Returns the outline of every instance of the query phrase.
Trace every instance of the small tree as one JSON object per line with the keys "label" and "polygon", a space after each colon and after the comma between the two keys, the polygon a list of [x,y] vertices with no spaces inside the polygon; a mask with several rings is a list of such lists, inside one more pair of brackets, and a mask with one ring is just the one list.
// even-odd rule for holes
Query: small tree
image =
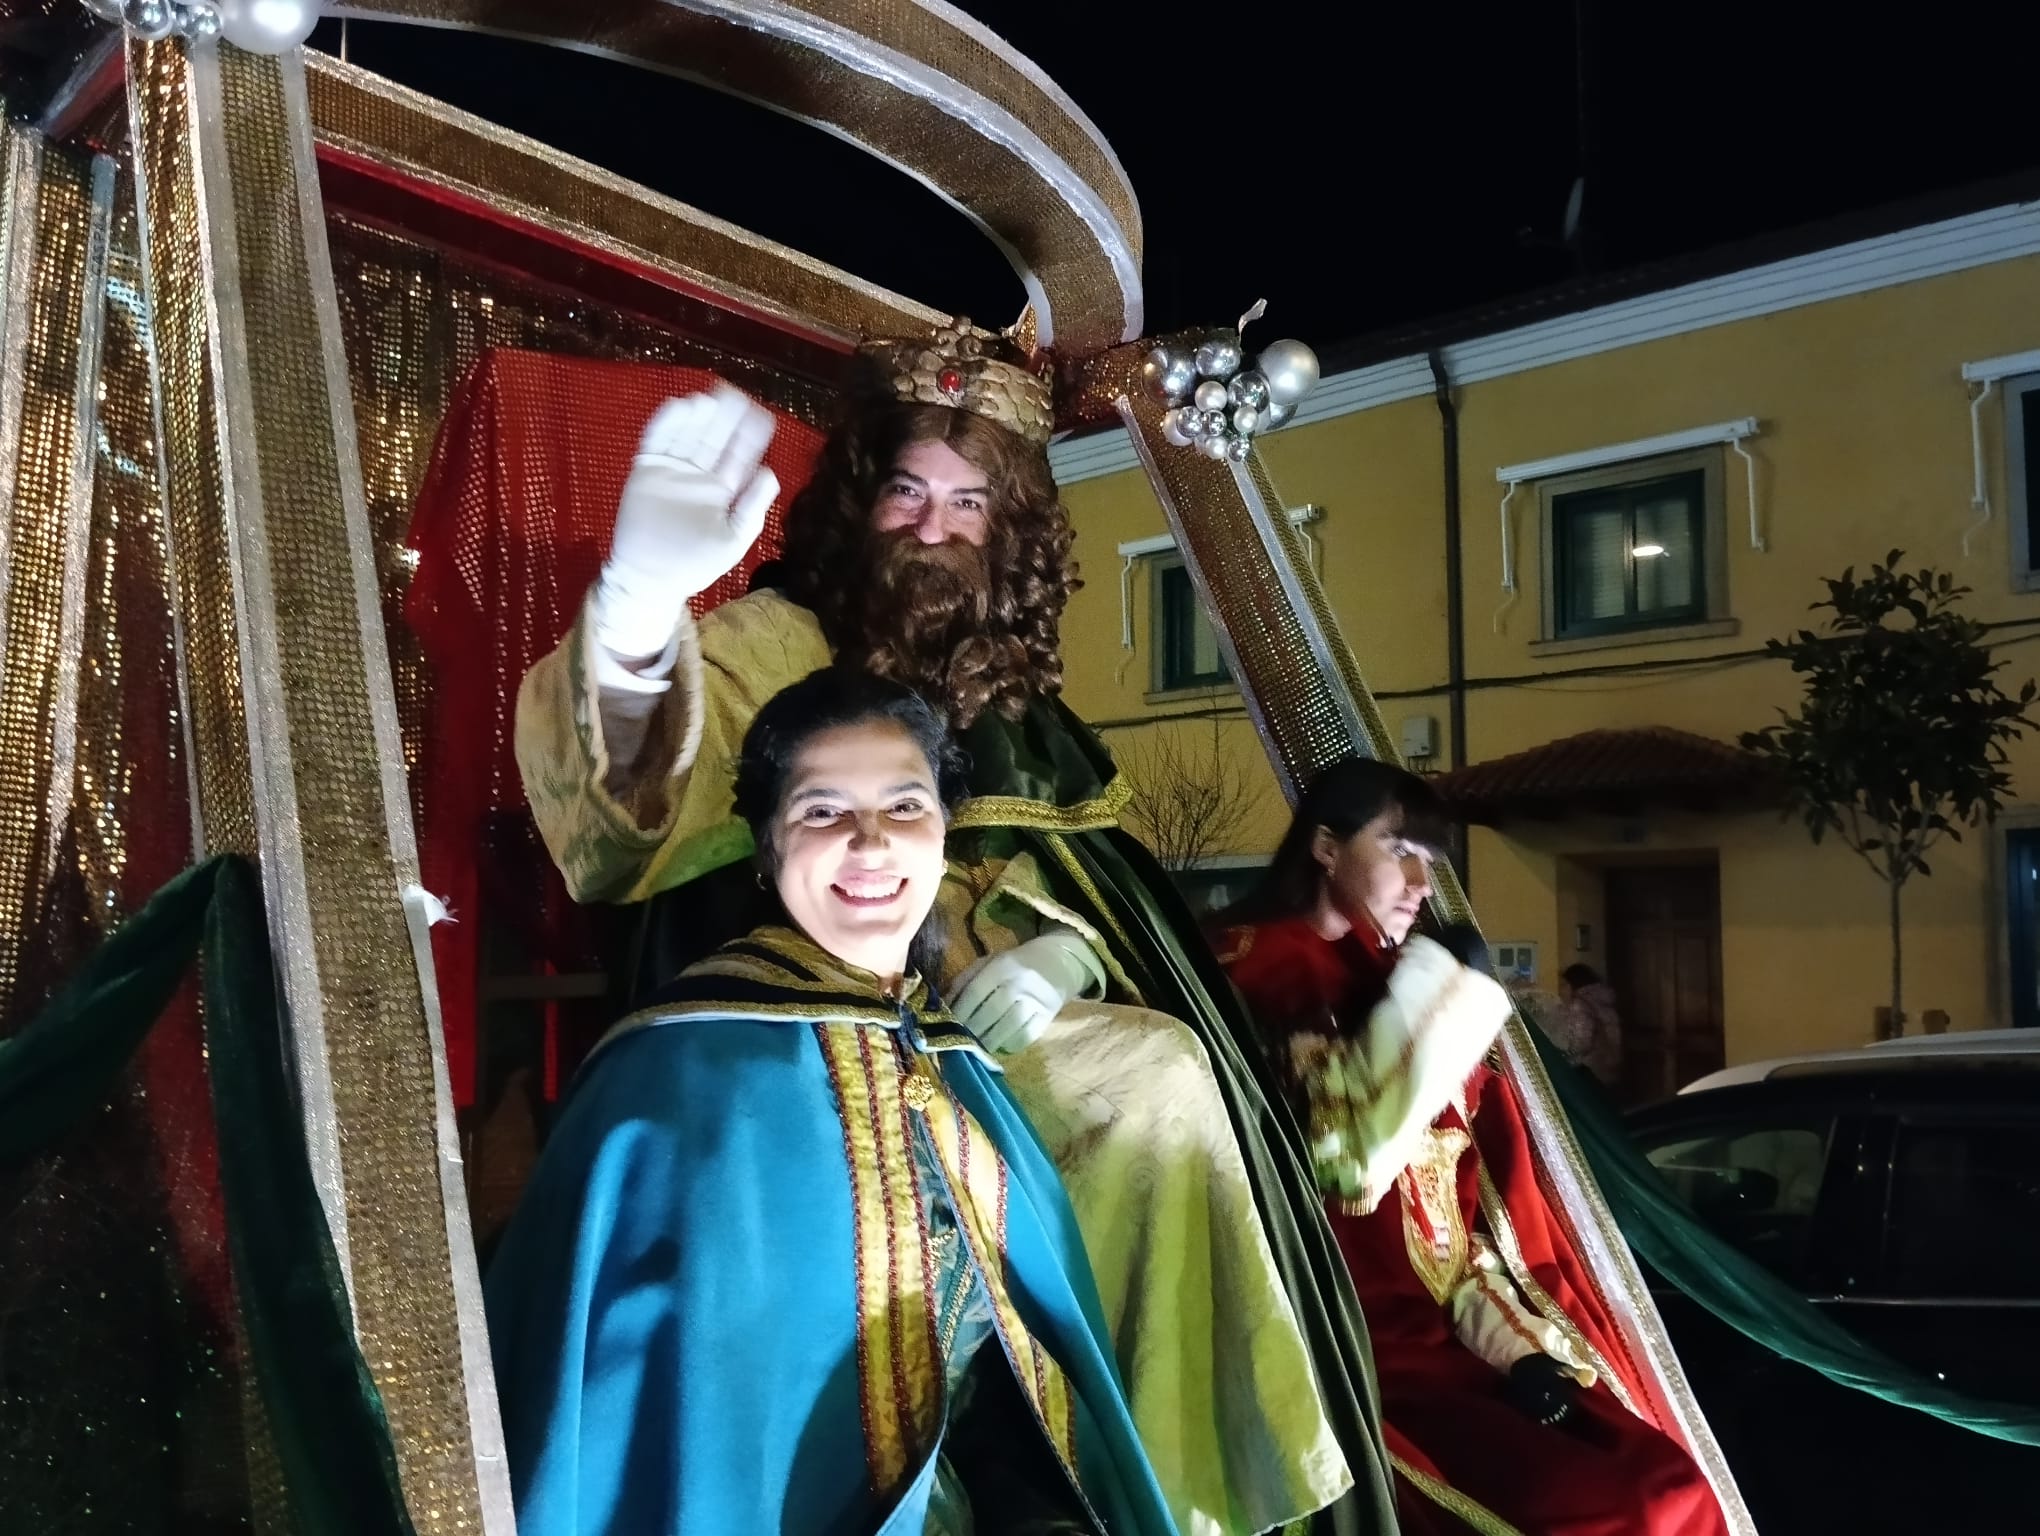
{"label": "small tree", "polygon": [[1208,747],[1200,746],[1192,735],[1166,723],[1147,730],[1116,755],[1131,787],[1130,816],[1159,862],[1172,873],[1198,868],[1204,859],[1235,844],[1254,802],[1253,786],[1241,765],[1223,750],[1219,719],[1211,719]]}
{"label": "small tree", "polygon": [[1911,876],[1932,874],[1925,856],[1942,837],[1960,840],[1959,827],[1994,820],[2010,787],[2006,747],[2032,722],[2024,712],[2037,693],[2030,678],[2013,698],[2000,689],[1994,675],[2003,667],[1985,648],[1985,627],[1956,610],[1957,601],[1970,593],[1945,572],[1898,570],[1903,553],[1894,550],[1859,581],[1852,568],[1825,582],[1829,596],[1811,609],[1831,611],[1823,629],[1767,642],[1766,655],[1784,660],[1805,680],[1802,706],[1767,729],[1744,734],[1740,743],[1773,765],[1814,842],[1834,831],[1888,886],[1891,957],[1890,1031],[1903,1032],[1901,894]]}

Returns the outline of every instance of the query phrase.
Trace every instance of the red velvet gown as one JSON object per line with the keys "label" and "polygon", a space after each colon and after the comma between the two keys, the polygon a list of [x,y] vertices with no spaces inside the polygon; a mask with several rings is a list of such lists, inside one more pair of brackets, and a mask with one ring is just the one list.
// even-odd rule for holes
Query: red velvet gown
{"label": "red velvet gown", "polygon": [[[1679,1445],[1624,1404],[1643,1399],[1630,1386],[1638,1375],[1539,1184],[1516,1097],[1506,1078],[1481,1065],[1466,1086],[1462,1107],[1448,1104],[1431,1124],[1444,1156],[1432,1159],[1436,1178],[1456,1184],[1459,1234],[1439,1233],[1409,1196],[1415,1163],[1368,1213],[1349,1200],[1327,1198],[1331,1225],[1350,1268],[1373,1343],[1388,1447],[1398,1465],[1398,1509],[1405,1536],[1514,1529],[1530,1536],[1718,1536],[1727,1528],[1704,1475]],[[1288,1071],[1293,1037],[1360,1029],[1385,994],[1398,951],[1352,937],[1330,944],[1301,918],[1230,929],[1219,937],[1218,953],[1267,1035],[1272,1055]],[[1502,1371],[1462,1343],[1439,1297],[1454,1262],[1462,1263],[1469,1233],[1504,1252],[1521,1293],[1546,1319],[1562,1313],[1569,1338],[1602,1370],[1560,1426],[1540,1424],[1508,1402]],[[1471,1146],[1453,1156],[1453,1132],[1470,1133]],[[1480,1179],[1484,1169],[1495,1192],[1484,1211]]]}

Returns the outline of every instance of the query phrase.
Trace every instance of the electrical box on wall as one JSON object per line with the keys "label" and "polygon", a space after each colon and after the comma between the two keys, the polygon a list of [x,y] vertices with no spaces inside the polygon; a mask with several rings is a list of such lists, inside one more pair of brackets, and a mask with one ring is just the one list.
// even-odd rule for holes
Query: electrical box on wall
{"label": "electrical box on wall", "polygon": [[1406,762],[1428,761],[1437,755],[1437,723],[1435,717],[1427,715],[1405,716],[1401,723],[1401,753]]}
{"label": "electrical box on wall", "polygon": [[1491,951],[1497,976],[1505,984],[1534,984],[1537,980],[1537,944],[1533,942],[1514,941],[1491,945]]}

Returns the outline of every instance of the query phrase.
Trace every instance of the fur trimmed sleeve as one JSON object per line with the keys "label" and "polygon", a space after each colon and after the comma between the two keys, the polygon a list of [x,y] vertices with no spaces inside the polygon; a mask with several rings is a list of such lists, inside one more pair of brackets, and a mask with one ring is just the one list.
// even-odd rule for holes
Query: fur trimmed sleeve
{"label": "fur trimmed sleeve", "polygon": [[1364,1026],[1336,1037],[1293,1035],[1289,1068],[1307,1091],[1314,1156],[1321,1184],[1329,1193],[1372,1211],[1408,1164],[1425,1130],[1461,1092],[1511,1012],[1506,992],[1491,977],[1464,967],[1437,943],[1419,936],[1407,942],[1388,982],[1388,995],[1372,1009]]}

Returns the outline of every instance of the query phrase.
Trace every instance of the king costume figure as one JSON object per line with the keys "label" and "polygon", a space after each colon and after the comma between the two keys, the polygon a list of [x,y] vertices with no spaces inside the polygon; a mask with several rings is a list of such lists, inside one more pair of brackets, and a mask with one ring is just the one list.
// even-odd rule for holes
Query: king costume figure
{"label": "king costume figure", "polygon": [[788,510],[778,584],[691,618],[687,600],[739,564],[779,489],[761,463],[772,419],[729,386],[662,406],[646,430],[620,505],[608,560],[568,636],[527,675],[518,700],[517,755],[536,822],[579,901],[660,901],[647,972],[669,978],[726,933],[730,914],[749,910],[748,830],[732,813],[732,763],[758,708],[783,687],[832,662],[902,682],[944,711],[969,761],[971,799],[948,829],[948,864],[937,906],[949,947],[932,971],[955,1017],[1005,1063],[1007,1082],[1067,1183],[1139,1432],[1181,1529],[1204,1536],[1262,1531],[1311,1515],[1311,1530],[1359,1535],[1395,1529],[1365,1328],[1316,1194],[1301,1137],[1230,988],[1164,873],[1117,822],[1128,791],[1103,747],[1061,701],[1060,615],[1076,583],[1071,532],[1047,463],[1049,389],[1010,346],[959,321],[927,340],[868,343],[855,357],[847,411]]}

